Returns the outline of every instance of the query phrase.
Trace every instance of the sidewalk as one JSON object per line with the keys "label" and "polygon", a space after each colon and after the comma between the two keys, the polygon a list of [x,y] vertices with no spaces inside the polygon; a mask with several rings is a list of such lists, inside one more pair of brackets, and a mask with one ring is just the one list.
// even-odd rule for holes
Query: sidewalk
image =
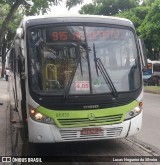
{"label": "sidewalk", "polygon": [[[4,79],[0,77],[0,156],[12,156],[11,140],[11,136],[10,119],[10,114],[9,97],[9,84],[8,82],[3,80]],[[5,163],[0,162],[0,165],[4,165]],[[7,165],[11,163],[6,163]]]}

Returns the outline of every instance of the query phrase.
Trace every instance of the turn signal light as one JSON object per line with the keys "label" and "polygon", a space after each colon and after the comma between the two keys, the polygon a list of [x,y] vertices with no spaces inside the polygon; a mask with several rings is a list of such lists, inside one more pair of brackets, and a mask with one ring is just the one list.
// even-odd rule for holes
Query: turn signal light
{"label": "turn signal light", "polygon": [[139,107],[141,108],[143,106],[143,102],[139,102]]}
{"label": "turn signal light", "polygon": [[30,112],[31,114],[35,114],[35,110],[34,109],[30,109]]}

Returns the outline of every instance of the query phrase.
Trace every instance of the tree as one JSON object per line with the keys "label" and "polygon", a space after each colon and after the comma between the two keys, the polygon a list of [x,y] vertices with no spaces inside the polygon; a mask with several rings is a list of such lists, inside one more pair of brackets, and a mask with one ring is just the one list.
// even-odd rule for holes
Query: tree
{"label": "tree", "polygon": [[137,6],[139,4],[139,0],[93,0],[93,4],[91,3],[83,6],[79,12],[84,14],[88,14],[105,15],[114,15],[123,11],[125,11]]}
{"label": "tree", "polygon": [[129,10],[121,12],[118,14],[116,16],[129,19],[130,20],[133,22],[136,29],[138,35],[140,35],[139,27],[140,27],[145,18],[148,13],[148,11],[150,7],[148,6],[139,6],[134,8],[133,8]]}
{"label": "tree", "polygon": [[[2,45],[1,47],[2,63],[2,68],[1,77],[3,77],[4,70],[6,57],[7,52],[9,49],[12,41],[15,35],[15,30],[16,32],[17,25],[19,25],[20,21],[23,16],[22,14],[18,13],[16,13],[13,17],[13,18],[8,25],[8,28],[7,33],[6,33],[4,38],[3,39]],[[10,6],[8,5],[4,5],[3,8],[1,4],[0,6],[0,10],[1,8],[0,13],[1,17],[0,18],[0,27],[2,23],[5,18],[6,15],[10,9]]]}
{"label": "tree", "polygon": [[148,13],[143,22],[139,28],[140,33],[140,37],[141,37],[145,40],[145,44],[147,48],[149,56],[152,60],[156,60],[160,58],[160,36],[159,38],[160,30],[160,4],[160,0],[155,0],[155,1],[151,6]]}
{"label": "tree", "polygon": [[95,12],[94,13],[95,8],[94,4],[90,3],[88,4],[87,4],[83,6],[82,7],[80,11],[78,12],[81,14],[94,14]]}
{"label": "tree", "polygon": [[[10,10],[5,19],[4,19],[0,29],[0,47],[2,44],[2,40],[3,42],[4,37],[7,32],[8,27],[9,23],[13,17],[14,15],[14,14],[20,5],[24,3],[24,0],[16,0],[16,2],[11,6]],[[5,5],[7,4],[12,5],[10,3],[12,2],[10,1],[7,2],[9,3],[4,3],[8,1],[3,0],[1,0],[0,3],[1,5]]]}
{"label": "tree", "polygon": [[156,1],[154,0],[143,0],[142,5],[145,6],[150,6]]}
{"label": "tree", "polygon": [[83,0],[67,0],[66,2],[66,6],[69,10],[70,9],[78,4],[81,4],[85,1]]}

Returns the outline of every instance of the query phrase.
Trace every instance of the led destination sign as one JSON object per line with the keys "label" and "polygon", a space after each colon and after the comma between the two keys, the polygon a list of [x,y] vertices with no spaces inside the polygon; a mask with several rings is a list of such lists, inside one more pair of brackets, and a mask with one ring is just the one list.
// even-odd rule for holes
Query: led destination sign
{"label": "led destination sign", "polygon": [[[56,26],[56,28],[48,28],[46,31],[46,41],[49,42],[67,42],[65,41],[72,42],[81,41],[85,41],[85,34],[81,27],[78,31],[76,27],[75,31],[73,28],[65,27],[60,27],[59,30]],[[99,28],[101,27],[95,28],[91,27],[87,27],[86,30],[86,37],[87,41],[105,40],[115,40],[120,39],[121,35],[121,31],[120,29],[110,28]]]}

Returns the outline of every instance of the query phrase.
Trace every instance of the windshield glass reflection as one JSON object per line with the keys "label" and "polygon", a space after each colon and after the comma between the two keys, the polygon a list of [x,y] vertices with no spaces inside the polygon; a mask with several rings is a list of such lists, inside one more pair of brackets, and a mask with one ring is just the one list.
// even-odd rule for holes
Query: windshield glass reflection
{"label": "windshield glass reflection", "polygon": [[[38,93],[45,94],[65,95],[72,94],[91,94],[110,93],[114,92],[114,87],[117,92],[125,92],[138,89],[140,86],[140,67],[134,35],[132,31],[125,29],[112,28],[97,26],[99,27],[89,26],[84,27],[82,26],[62,26],[58,27],[40,28],[34,28],[30,29],[28,38],[29,46],[29,52],[30,68],[29,66],[30,83],[32,90]],[[112,83],[112,88],[108,83],[102,74],[98,74],[94,58],[96,52],[96,58],[99,58]]]}

